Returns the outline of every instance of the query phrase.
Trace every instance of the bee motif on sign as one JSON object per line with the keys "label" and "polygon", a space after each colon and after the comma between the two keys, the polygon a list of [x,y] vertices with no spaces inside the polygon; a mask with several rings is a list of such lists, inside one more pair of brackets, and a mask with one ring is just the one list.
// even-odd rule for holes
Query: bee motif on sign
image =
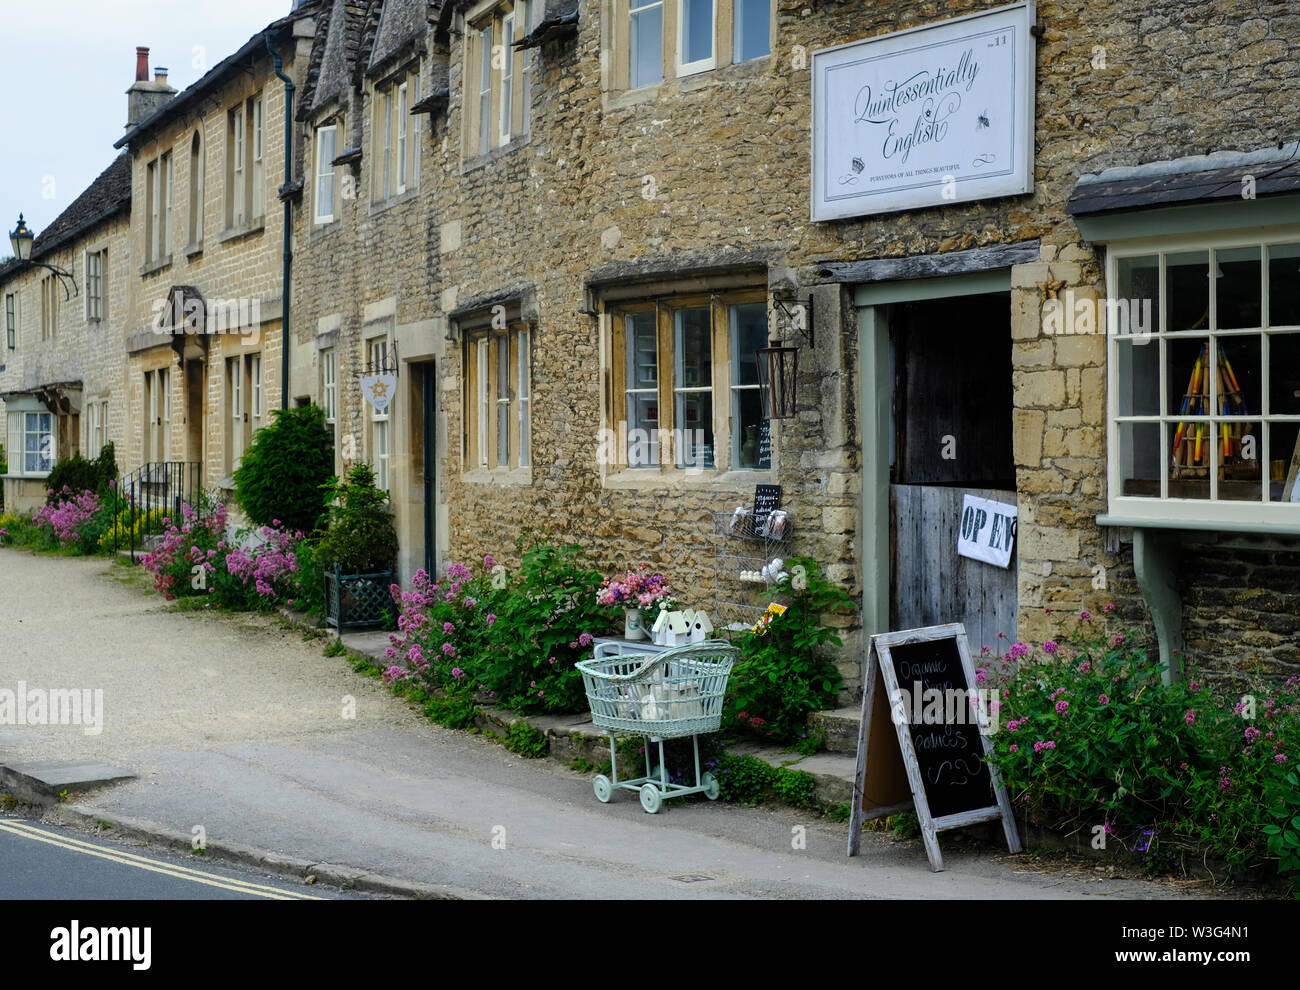
{"label": "bee motif on sign", "polygon": [[987,109],[985,109],[977,116],[977,130],[987,128],[991,126]]}

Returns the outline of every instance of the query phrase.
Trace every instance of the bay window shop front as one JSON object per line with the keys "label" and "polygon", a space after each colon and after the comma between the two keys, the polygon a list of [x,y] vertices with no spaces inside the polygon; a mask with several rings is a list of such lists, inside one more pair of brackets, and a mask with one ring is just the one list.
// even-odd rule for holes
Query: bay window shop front
{"label": "bay window shop front", "polygon": [[1219,667],[1283,675],[1300,669],[1300,431],[1300,170],[1295,146],[1126,167],[1079,179],[1068,205],[1084,238],[1105,248],[1107,360],[1107,511],[1096,520],[1124,542],[1132,538],[1134,572],[1154,621],[1168,678],[1180,676],[1184,654]]}

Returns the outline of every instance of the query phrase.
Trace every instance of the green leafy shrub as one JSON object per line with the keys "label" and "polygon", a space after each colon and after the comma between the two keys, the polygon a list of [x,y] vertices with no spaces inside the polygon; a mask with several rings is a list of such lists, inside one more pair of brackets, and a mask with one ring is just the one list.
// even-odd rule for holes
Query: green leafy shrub
{"label": "green leafy shrub", "polygon": [[52,469],[46,481],[48,503],[60,500],[65,487],[74,492],[89,491],[101,496],[108,492],[110,482],[116,482],[117,470],[114,445],[110,442],[106,444],[97,459],[89,460],[76,453],[57,462]]}
{"label": "green leafy shrub", "polygon": [[330,569],[336,567],[345,573],[360,574],[388,570],[397,557],[398,544],[386,493],[376,487],[374,472],[368,464],[361,462],[353,467],[345,480],[326,483],[323,488],[333,506],[328,530],[320,538],[317,551],[321,565]]}
{"label": "green leafy shrub", "polygon": [[503,744],[510,750],[525,758],[532,759],[545,757],[549,750],[549,742],[545,734],[524,721],[520,720],[511,724]]}
{"label": "green leafy shrub", "polygon": [[1258,689],[1239,701],[1220,697],[1194,677],[1186,683],[1164,684],[1160,665],[1128,633],[1108,631],[1084,611],[1071,631],[1033,651],[1024,643],[1014,643],[1004,658],[985,658],[976,679],[1003,691],[991,758],[1014,800],[1038,823],[1050,827],[1072,823],[1102,830],[1112,847],[1126,850],[1154,869],[1178,868],[1186,857],[1211,855],[1242,871],[1269,864],[1284,872],[1295,872],[1300,841],[1300,797],[1295,792],[1294,763],[1300,750],[1300,678]]}
{"label": "green leafy shrub", "polygon": [[739,803],[744,806],[754,806],[762,801],[766,793],[775,782],[777,770],[764,762],[749,755],[723,754],[718,760],[714,772],[720,784],[720,796],[725,800]]}
{"label": "green leafy shrub", "polygon": [[240,505],[250,520],[257,525],[275,525],[310,534],[318,525],[326,507],[326,487],[333,476],[333,449],[323,410],[315,404],[303,407],[272,410],[273,423],[256,432],[234,475]]}
{"label": "green leafy shrub", "polygon": [[815,793],[816,781],[813,775],[804,771],[786,768],[778,768],[773,783],[773,788],[778,796],[784,803],[801,808],[815,808],[817,804]]}
{"label": "green leafy shrub", "polygon": [[431,697],[426,704],[424,710],[427,718],[450,729],[463,730],[473,728],[479,711],[471,692],[463,689],[453,689],[446,692],[444,697]]}
{"label": "green leafy shrub", "polygon": [[842,681],[839,672],[825,654],[825,647],[842,645],[834,629],[821,624],[821,615],[849,610],[853,602],[842,588],[825,580],[817,563],[805,558],[791,558],[786,564],[789,574],[773,587],[777,602],[786,605],[786,613],[775,617],[757,630],[746,633],[736,641],[741,656],[730,677],[727,703],[724,709],[724,725],[783,742],[803,742],[808,714],[834,705]]}

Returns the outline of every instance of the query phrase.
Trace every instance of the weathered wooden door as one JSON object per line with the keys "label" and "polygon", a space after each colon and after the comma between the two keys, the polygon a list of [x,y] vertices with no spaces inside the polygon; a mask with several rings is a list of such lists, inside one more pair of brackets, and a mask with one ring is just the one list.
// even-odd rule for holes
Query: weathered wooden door
{"label": "weathered wooden door", "polygon": [[[987,645],[993,653],[1002,653],[1015,637],[1017,613],[1017,563],[1014,555],[1007,569],[957,555],[957,539],[965,493],[1015,505],[1015,491],[912,485],[891,485],[890,500],[891,530],[891,628],[904,629],[955,622],[963,622],[973,653]],[[999,646],[999,632],[1007,638]]]}
{"label": "weathered wooden door", "polygon": [[[889,306],[894,421],[890,495],[890,627],[895,630],[954,622],[964,623],[972,650],[987,646],[996,653],[1015,637],[1018,594],[1015,555],[1008,569],[958,556],[957,545],[964,495],[969,494],[1016,505],[1011,425],[1012,404],[1009,294],[999,292]],[[999,633],[1006,637],[999,650]]]}

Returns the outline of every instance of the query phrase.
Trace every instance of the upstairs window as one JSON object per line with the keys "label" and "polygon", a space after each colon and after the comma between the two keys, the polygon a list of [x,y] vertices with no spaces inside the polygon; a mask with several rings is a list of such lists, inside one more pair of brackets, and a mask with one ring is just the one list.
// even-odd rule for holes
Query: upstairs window
{"label": "upstairs window", "polygon": [[420,98],[418,67],[413,67],[376,86],[373,98],[373,145],[372,202],[381,202],[418,187],[419,165],[419,117],[411,113],[411,108]]}
{"label": "upstairs window", "polygon": [[146,170],[146,192],[148,212],[146,216],[146,264],[160,264],[168,259],[168,219],[170,215],[172,182],[172,157],[169,151],[149,164]]}
{"label": "upstairs window", "polygon": [[203,234],[204,180],[204,160],[200,134],[196,131],[192,138],[190,151],[188,237],[189,245],[193,247],[202,243]]}
{"label": "upstairs window", "polygon": [[337,136],[337,128],[335,124],[318,128],[316,132],[315,203],[315,224],[331,223],[335,218],[335,167],[332,162],[337,156],[336,146]]}
{"label": "upstairs window", "polygon": [[17,301],[15,293],[6,293],[4,297],[4,312],[7,348],[11,350],[16,349],[17,322]]}
{"label": "upstairs window", "polygon": [[532,50],[517,52],[513,46],[531,31],[534,12],[532,3],[504,3],[487,12],[468,27],[466,41],[466,78],[472,80],[477,98],[466,107],[465,157],[485,154],[494,148],[501,147],[530,132],[529,114],[534,78]]}
{"label": "upstairs window", "polygon": [[614,55],[605,84],[608,89],[634,90],[724,66],[769,56],[775,24],[773,0],[606,0],[612,13]]}
{"label": "upstairs window", "polygon": [[85,259],[86,315],[88,320],[103,320],[106,315],[103,276],[107,253],[105,248],[98,251],[87,252]]}
{"label": "upstairs window", "polygon": [[263,102],[260,94],[229,110],[227,121],[226,200],[226,224],[228,229],[238,229],[259,223],[264,219],[266,185],[263,133]]}
{"label": "upstairs window", "polygon": [[60,285],[57,279],[51,275],[41,280],[41,340],[48,340],[53,338],[57,327]]}

